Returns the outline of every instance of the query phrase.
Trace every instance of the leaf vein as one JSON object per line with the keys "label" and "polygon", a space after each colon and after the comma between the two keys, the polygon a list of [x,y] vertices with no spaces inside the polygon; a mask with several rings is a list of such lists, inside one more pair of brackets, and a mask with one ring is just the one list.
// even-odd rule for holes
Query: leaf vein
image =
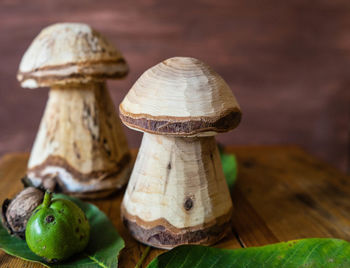
{"label": "leaf vein", "polygon": [[103,263],[98,260],[94,257],[87,254],[87,255],[93,262],[97,264],[101,267],[106,268],[110,268],[107,266]]}

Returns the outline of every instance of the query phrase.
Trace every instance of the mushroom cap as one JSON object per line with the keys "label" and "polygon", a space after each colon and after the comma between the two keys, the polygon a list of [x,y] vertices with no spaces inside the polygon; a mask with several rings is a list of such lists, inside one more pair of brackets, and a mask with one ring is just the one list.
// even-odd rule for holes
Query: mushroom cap
{"label": "mushroom cap", "polygon": [[241,113],[240,108],[230,88],[220,75],[215,72],[211,67],[197,59],[186,57],[175,57],[166,60],[145,71],[135,83],[119,106],[120,116],[124,124],[133,129],[150,133],[183,136],[209,136],[228,131],[234,128],[239,124],[241,117]]}
{"label": "mushroom cap", "polygon": [[107,39],[88,25],[80,23],[57,23],[43,29],[33,41],[25,53],[21,61],[17,77],[23,87],[33,88],[46,86],[61,85],[72,83],[86,83],[95,80],[103,80],[109,78],[120,78],[125,76],[128,71],[128,66],[121,54]]}

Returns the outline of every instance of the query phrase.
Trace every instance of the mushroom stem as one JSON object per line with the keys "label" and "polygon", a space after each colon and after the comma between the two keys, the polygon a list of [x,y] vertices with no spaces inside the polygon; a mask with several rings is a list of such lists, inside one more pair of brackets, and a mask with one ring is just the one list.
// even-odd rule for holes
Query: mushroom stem
{"label": "mushroom stem", "polygon": [[149,134],[145,132],[140,149],[122,204],[122,213],[124,221],[135,238],[142,242],[156,247],[169,249],[180,244],[199,244],[210,245],[221,239],[228,232],[232,209],[232,203],[227,185],[225,180],[215,139],[213,136],[207,137],[179,137]]}
{"label": "mushroom stem", "polygon": [[50,206],[52,197],[52,193],[50,191],[46,191],[44,197],[43,203],[43,207],[48,208]]}
{"label": "mushroom stem", "polygon": [[27,176],[35,186],[45,185],[45,181],[54,179],[62,191],[77,195],[82,195],[94,192],[112,191],[124,185],[130,172],[130,156],[126,139],[119,119],[116,115],[114,106],[104,82],[95,82],[87,84],[69,84],[64,87],[55,87],[50,90],[49,98],[37,137],[33,147],[28,166]]}

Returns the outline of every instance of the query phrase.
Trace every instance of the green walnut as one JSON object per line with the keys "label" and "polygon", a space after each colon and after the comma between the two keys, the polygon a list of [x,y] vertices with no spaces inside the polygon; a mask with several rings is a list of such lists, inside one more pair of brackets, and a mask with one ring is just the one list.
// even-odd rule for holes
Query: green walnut
{"label": "green walnut", "polygon": [[64,260],[84,250],[87,245],[89,240],[90,228],[88,221],[84,213],[76,204],[69,200],[52,198],[51,193],[46,192],[44,198],[43,203],[36,208],[30,218],[27,224],[25,234],[26,241],[30,249],[36,254],[44,258],[49,262],[55,262]]}

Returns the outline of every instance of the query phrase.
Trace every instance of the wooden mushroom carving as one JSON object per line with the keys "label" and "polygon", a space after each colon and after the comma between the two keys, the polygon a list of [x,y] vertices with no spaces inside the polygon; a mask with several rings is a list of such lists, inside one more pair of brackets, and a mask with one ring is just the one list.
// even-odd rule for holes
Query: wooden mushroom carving
{"label": "wooden mushroom carving", "polygon": [[206,64],[194,58],[176,57],[167,60],[149,69],[137,80],[120,105],[120,116],[124,124],[133,129],[145,132],[140,149],[122,204],[122,216],[125,224],[135,238],[141,242],[155,247],[169,249],[182,244],[197,244],[210,245],[221,239],[229,231],[232,211],[232,203],[227,185],[225,180],[215,139],[217,133],[229,131],[239,124],[241,116],[240,108],[229,87],[221,77]]}
{"label": "wooden mushroom carving", "polygon": [[130,155],[126,139],[122,130],[122,126],[116,112],[106,86],[105,80],[109,78],[121,78],[127,75],[128,69],[127,64],[120,53],[102,36],[88,25],[76,23],[58,23],[44,29],[34,40],[22,58],[17,77],[23,87],[31,88],[42,87],[50,87],[49,97],[36,139],[31,153],[28,165],[27,178],[30,184],[48,189],[62,191],[73,195],[92,198],[104,196],[121,187],[126,183],[131,171]]}

